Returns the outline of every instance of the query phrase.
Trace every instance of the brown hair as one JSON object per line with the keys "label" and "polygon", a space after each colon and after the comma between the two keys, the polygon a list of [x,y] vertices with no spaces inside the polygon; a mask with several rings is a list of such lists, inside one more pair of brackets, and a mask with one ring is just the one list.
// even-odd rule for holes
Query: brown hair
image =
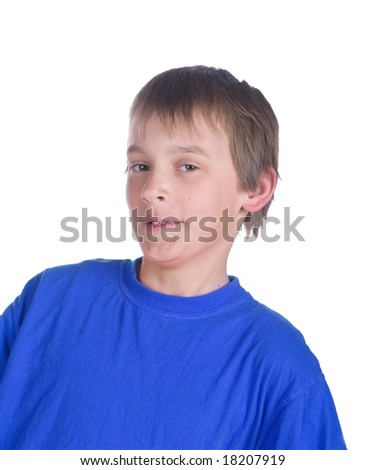
{"label": "brown hair", "polygon": [[[255,190],[262,175],[271,167],[277,172],[278,168],[278,123],[275,115],[269,103],[258,89],[252,87],[245,81],[241,82],[226,70],[203,66],[194,66],[172,69],[164,72],[154,77],[142,88],[133,101],[130,113],[130,119],[136,117],[144,122],[155,111],[163,121],[169,119],[172,124],[176,117],[182,117],[189,125],[193,124],[194,112],[199,111],[212,124],[219,123],[227,134],[229,139],[231,153],[241,186],[246,190]],[[257,213],[249,213],[243,221],[248,235],[252,231],[257,237],[259,227],[266,216],[272,199]]]}

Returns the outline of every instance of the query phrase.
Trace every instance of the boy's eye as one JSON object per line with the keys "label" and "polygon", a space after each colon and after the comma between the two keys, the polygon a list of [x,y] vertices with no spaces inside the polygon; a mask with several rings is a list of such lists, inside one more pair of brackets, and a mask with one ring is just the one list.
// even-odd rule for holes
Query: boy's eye
{"label": "boy's eye", "polygon": [[149,171],[150,167],[149,166],[145,164],[137,163],[138,164],[133,164],[129,166],[129,170],[135,172],[142,172]]}
{"label": "boy's eye", "polygon": [[181,165],[180,168],[184,171],[190,172],[198,169],[199,168],[192,164],[183,164],[185,165]]}

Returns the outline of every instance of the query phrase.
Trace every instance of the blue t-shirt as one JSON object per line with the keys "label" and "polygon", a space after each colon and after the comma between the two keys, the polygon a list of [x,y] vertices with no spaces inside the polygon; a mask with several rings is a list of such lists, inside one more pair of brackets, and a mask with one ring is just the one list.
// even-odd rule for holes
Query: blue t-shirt
{"label": "blue t-shirt", "polygon": [[0,448],[11,449],[344,449],[345,445],[333,401],[317,360],[307,346],[301,334],[284,318],[256,301],[241,287],[237,278],[231,277],[228,284],[215,292],[195,297],[176,297],[152,291],[139,282],[136,276],[137,260],[94,260],[46,270],[28,282],[23,292],[0,318]]}

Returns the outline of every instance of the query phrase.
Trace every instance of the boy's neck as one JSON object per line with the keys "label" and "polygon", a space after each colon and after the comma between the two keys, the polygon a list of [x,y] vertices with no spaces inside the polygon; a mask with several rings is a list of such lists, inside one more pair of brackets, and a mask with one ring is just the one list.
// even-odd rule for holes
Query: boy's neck
{"label": "boy's neck", "polygon": [[207,294],[216,290],[226,285],[229,281],[226,271],[226,265],[222,270],[212,269],[212,267],[207,265],[203,266],[194,264],[181,267],[168,267],[157,265],[150,262],[147,258],[142,258],[142,262],[137,266],[137,276],[140,282],[150,289],[164,294],[185,297],[189,297]]}

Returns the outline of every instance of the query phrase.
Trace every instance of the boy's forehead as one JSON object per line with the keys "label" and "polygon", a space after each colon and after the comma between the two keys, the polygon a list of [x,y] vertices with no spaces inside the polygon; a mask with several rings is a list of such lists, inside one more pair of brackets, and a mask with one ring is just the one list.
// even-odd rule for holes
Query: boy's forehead
{"label": "boy's forehead", "polygon": [[131,119],[127,144],[127,155],[153,155],[155,151],[163,151],[166,155],[183,154],[196,154],[203,155],[209,158],[221,160],[225,154],[231,157],[230,144],[227,133],[217,124],[205,118],[201,115],[196,117],[192,120],[188,120],[181,117],[174,119],[174,121],[161,119],[160,116],[155,113],[144,119],[135,118]]}
{"label": "boy's forehead", "polygon": [[181,114],[177,114],[173,116],[163,114],[155,112],[145,116],[136,115],[131,117],[129,125],[129,139],[143,139],[145,135],[147,126],[153,122],[158,122],[166,132],[173,134],[177,132],[184,134],[191,137],[201,137],[204,132],[208,130],[218,135],[223,133],[226,137],[226,133],[218,119],[214,116],[208,115],[200,111],[194,111],[191,116],[184,116]]}

